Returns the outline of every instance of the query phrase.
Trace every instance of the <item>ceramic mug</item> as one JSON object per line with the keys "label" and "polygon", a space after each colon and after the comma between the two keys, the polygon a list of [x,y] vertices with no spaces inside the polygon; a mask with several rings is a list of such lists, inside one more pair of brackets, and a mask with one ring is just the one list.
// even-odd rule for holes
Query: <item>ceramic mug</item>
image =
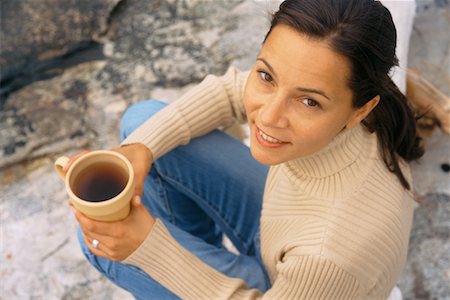
{"label": "ceramic mug", "polygon": [[64,156],[58,158],[55,162],[55,168],[57,172],[64,181],[66,190],[75,208],[90,218],[101,221],[111,222],[120,220],[125,218],[129,215],[131,199],[134,195],[135,186],[134,179],[134,172],[131,164],[127,158],[121,154],[117,152],[106,150],[97,150],[83,155],[74,162],[69,168],[65,174],[62,169],[68,164],[70,159]]}

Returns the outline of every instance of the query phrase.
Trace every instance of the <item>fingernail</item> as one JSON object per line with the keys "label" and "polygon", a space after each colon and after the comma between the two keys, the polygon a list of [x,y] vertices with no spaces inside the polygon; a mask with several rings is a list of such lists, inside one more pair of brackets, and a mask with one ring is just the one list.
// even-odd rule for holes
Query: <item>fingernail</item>
{"label": "fingernail", "polygon": [[134,198],[134,203],[137,205],[141,204],[141,197],[138,195],[137,194]]}

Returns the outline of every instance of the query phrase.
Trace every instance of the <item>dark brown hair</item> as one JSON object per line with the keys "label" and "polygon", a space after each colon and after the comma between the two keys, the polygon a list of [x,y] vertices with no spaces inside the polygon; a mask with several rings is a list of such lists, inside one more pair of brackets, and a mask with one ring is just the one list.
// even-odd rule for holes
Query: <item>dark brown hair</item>
{"label": "dark brown hair", "polygon": [[351,77],[348,84],[353,93],[353,106],[357,108],[361,107],[376,96],[380,94],[380,101],[363,123],[371,132],[376,132],[382,148],[382,156],[386,165],[391,172],[395,173],[404,187],[410,190],[410,186],[400,169],[398,156],[402,157],[406,162],[420,158],[424,152],[416,131],[416,120],[412,111],[408,105],[407,100],[388,75],[392,67],[398,65],[398,60],[395,54],[396,40],[396,30],[390,12],[380,2],[371,0],[286,0],[281,4],[279,9],[273,16],[270,29],[265,39],[277,24],[285,24],[298,31],[311,37],[326,40],[333,50],[347,58],[350,63],[351,71]]}

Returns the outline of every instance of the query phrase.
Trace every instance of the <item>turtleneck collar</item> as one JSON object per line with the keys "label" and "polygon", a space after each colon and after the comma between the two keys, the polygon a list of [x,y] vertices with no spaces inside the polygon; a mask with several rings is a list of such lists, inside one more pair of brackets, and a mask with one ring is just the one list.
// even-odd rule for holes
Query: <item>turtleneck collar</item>
{"label": "turtleneck collar", "polygon": [[366,163],[367,165],[367,159],[374,157],[377,147],[376,148],[377,141],[376,134],[371,134],[362,124],[351,129],[345,129],[336,136],[327,146],[315,153],[305,157],[300,158],[284,163],[295,177],[321,178],[334,175],[349,166],[356,163],[361,164],[361,168]]}

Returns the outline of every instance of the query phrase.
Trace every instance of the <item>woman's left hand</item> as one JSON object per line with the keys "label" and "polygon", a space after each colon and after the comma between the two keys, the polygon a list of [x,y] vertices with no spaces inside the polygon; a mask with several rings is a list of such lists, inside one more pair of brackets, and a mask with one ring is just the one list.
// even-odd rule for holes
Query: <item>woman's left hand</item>
{"label": "woman's left hand", "polygon": [[[75,209],[75,216],[82,230],[85,242],[88,247],[94,255],[103,257],[115,261],[123,261],[138,248],[148,235],[153,227],[154,219],[142,204],[140,196],[135,196],[132,202],[130,213],[128,217],[123,220],[116,222],[102,222],[91,219]],[[94,239],[99,242],[96,248],[91,245]]]}

